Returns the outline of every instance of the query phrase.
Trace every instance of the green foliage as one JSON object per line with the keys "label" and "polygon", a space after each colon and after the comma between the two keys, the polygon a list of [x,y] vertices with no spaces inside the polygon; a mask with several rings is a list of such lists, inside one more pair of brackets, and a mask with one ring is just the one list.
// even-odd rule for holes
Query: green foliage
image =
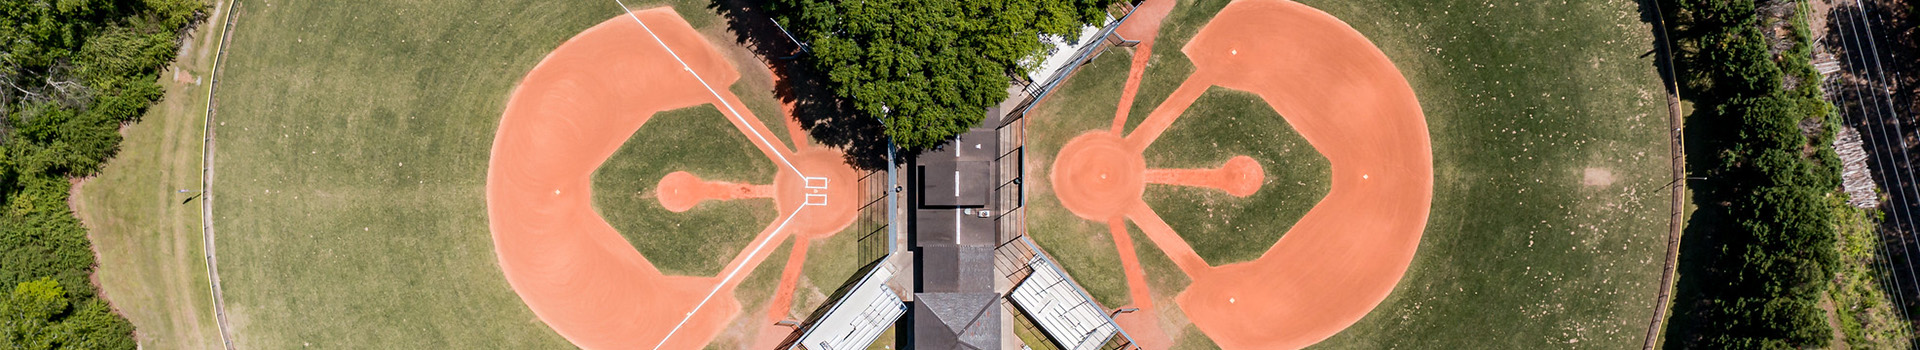
{"label": "green foliage", "polygon": [[898,145],[908,148],[932,147],[981,122],[985,109],[1005,99],[1010,79],[1029,71],[1024,62],[1047,52],[1038,35],[1047,34],[1074,36],[1082,25],[1103,20],[1104,7],[1115,0],[987,0],[983,1],[893,0],[848,1],[821,0],[776,0],[768,2],[775,17],[812,49],[805,62],[827,78],[822,83],[838,98],[848,102],[852,113],[883,118],[887,126],[885,132]]}
{"label": "green foliage", "polygon": [[1840,197],[1833,197],[1837,226],[1840,236],[1836,248],[1840,263],[1834,277],[1834,287],[1829,291],[1847,344],[1852,348],[1881,349],[1901,348],[1911,343],[1912,332],[1908,322],[1900,316],[1887,292],[1880,287],[1889,281],[1876,268],[1879,261],[1877,252],[1882,243],[1877,228],[1882,215],[1879,211],[1845,206]]}
{"label": "green foliage", "polygon": [[118,149],[120,125],[136,120],[163,92],[156,82],[159,69],[170,61],[186,26],[198,19],[205,5],[191,0],[104,1],[96,0],[20,0],[0,2],[0,69],[0,135],[0,285],[18,285],[0,318],[6,318],[0,348],[47,349],[133,349],[132,326],[98,299],[89,279],[94,261],[85,230],[66,205],[71,186],[67,178],[90,176]]}
{"label": "green foliage", "polygon": [[1675,320],[1688,323],[1669,329],[1669,345],[1720,349],[1778,349],[1828,346],[1833,334],[1818,301],[1828,292],[1841,267],[1837,217],[1840,162],[1831,147],[1833,110],[1817,91],[1818,76],[1809,64],[1810,49],[1803,18],[1793,18],[1793,33],[1774,39],[1792,44],[1792,49],[1772,53],[1754,0],[1718,1],[1684,0],[1672,11],[1681,77],[1698,108],[1688,120],[1692,175],[1709,179],[1694,181],[1694,201],[1700,208],[1688,228],[1689,241],[1712,243],[1700,256],[1690,257],[1704,264],[1704,273],[1686,276],[1687,284],[1700,286],[1693,295],[1683,295],[1675,307],[1690,311]]}
{"label": "green foliage", "polygon": [[133,349],[137,347],[129,336],[132,330],[131,324],[113,313],[104,303],[97,300],[87,300],[75,305],[58,282],[52,279],[43,278],[18,284],[6,298],[0,301],[0,348],[13,349]]}

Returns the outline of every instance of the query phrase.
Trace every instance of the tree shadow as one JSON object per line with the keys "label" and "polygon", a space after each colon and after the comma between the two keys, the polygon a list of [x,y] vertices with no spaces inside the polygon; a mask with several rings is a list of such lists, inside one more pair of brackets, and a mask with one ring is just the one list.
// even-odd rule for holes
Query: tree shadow
{"label": "tree shadow", "polygon": [[[1688,188],[1696,189],[1687,201],[1699,207],[1688,218],[1682,232],[1678,256],[1674,264],[1672,290],[1661,290],[1670,293],[1669,305],[1653,305],[1657,308],[1668,308],[1667,318],[1661,323],[1665,329],[1650,329],[1648,334],[1660,334],[1663,349],[1691,349],[1698,341],[1708,318],[1701,313],[1711,309],[1703,297],[1708,289],[1709,274],[1719,257],[1720,240],[1711,229],[1724,224],[1726,208],[1710,198],[1718,191],[1702,186],[1714,186],[1706,181],[1686,180]],[[1668,20],[1674,15],[1671,3],[1664,7],[1655,0],[1635,0],[1641,23],[1647,24],[1652,40],[1647,44],[1652,48],[1642,57],[1653,56],[1650,65],[1659,77],[1663,93],[1669,96],[1691,94],[1678,72],[1685,61],[1676,50],[1682,48],[1672,42],[1671,32],[1677,28]],[[1681,151],[1689,158],[1687,174],[1707,173],[1709,168],[1694,160],[1710,159],[1714,156],[1711,142],[1684,143]],[[1714,137],[1718,135],[1700,135],[1714,130],[1686,128],[1682,140],[1694,140]],[[1698,125],[1707,117],[1702,113],[1684,116],[1687,125]],[[1662,320],[1650,320],[1647,326],[1652,327]],[[1669,185],[1664,191],[1677,190]],[[1680,108],[1676,103],[1667,108]]]}
{"label": "tree shadow", "polygon": [[826,84],[827,75],[810,67],[802,61],[807,52],[772,19],[780,15],[767,8],[764,0],[714,0],[707,7],[725,18],[730,32],[734,33],[736,42],[748,48],[768,63],[776,82],[775,95],[782,102],[792,106],[792,115],[815,142],[843,151],[847,163],[860,170],[882,170],[888,167],[887,152],[892,147],[881,120],[867,117],[848,102],[837,97]]}

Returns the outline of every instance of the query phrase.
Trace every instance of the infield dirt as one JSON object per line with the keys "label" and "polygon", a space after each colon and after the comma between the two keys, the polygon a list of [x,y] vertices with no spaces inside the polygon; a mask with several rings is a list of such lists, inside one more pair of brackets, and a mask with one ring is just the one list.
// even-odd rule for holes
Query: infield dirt
{"label": "infield dirt", "polygon": [[[1129,94],[1125,93],[1111,130],[1090,131],[1066,143],[1053,166],[1052,183],[1063,206],[1085,219],[1106,222],[1119,251],[1133,305],[1143,311],[1120,320],[1145,348],[1167,348],[1179,330],[1158,330],[1158,315],[1123,219],[1133,221],[1193,282],[1175,299],[1188,318],[1218,345],[1230,349],[1300,348],[1322,341],[1359,320],[1388,296],[1407,269],[1424,229],[1432,197],[1433,173],[1425,119],[1411,88],[1388,58],[1361,34],[1329,14],[1298,3],[1276,0],[1242,0],[1227,5],[1183,50],[1197,69],[1131,133],[1122,136]],[[1140,152],[1150,146],[1206,89],[1215,85],[1258,94],[1332,164],[1332,191],[1258,260],[1211,267],[1139,197],[1146,182],[1216,188],[1240,197],[1253,193],[1262,184],[1258,163],[1243,155],[1234,156],[1219,170],[1147,170]],[[1139,82],[1130,77],[1129,93]]]}
{"label": "infield dirt", "polygon": [[[729,86],[740,73],[672,9],[658,8],[609,19],[561,45],[529,73],[515,90],[500,124],[488,173],[488,213],[500,263],[512,287],[542,320],[577,346],[588,348],[695,348],[706,345],[742,310],[732,291],[749,270],[766,260],[769,245],[797,235],[803,242],[837,233],[853,222],[854,173],[835,151],[824,149],[789,150],[769,141],[777,139],[731,92],[709,86]],[[657,189],[662,206],[683,211],[706,199],[773,197],[783,218],[760,232],[746,250],[735,257],[719,277],[664,275],[617,233],[592,207],[590,174],[657,112],[712,103],[731,113],[729,120],[771,159],[784,166],[769,186],[705,182],[683,171],[669,174]],[[797,264],[789,264],[769,313],[782,315],[790,302]],[[783,334],[766,330],[756,344],[766,344]],[[809,189],[807,183],[819,179],[842,185]],[[809,194],[825,196],[824,203],[807,203]],[[791,259],[804,259],[805,253],[794,253]]]}

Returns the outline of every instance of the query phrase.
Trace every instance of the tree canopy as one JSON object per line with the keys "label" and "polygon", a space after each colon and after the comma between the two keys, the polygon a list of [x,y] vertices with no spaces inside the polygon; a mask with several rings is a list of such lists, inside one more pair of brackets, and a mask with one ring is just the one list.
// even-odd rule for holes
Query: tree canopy
{"label": "tree canopy", "polygon": [[1048,47],[1038,39],[1042,33],[1075,37],[1082,25],[1101,22],[1106,16],[1104,8],[1117,0],[990,0],[968,1],[930,0],[771,0],[769,7],[776,19],[811,48],[803,64],[822,74],[822,85],[847,104],[854,117],[876,117],[886,121],[885,133],[904,149],[932,147],[982,122],[986,108],[1005,100],[1011,77],[1027,74],[1029,58],[1045,54]]}
{"label": "tree canopy", "polygon": [[[1840,263],[1835,245],[1837,230],[1841,163],[1830,144],[1842,121],[1814,83],[1822,80],[1808,62],[1813,50],[1804,17],[1768,18],[1758,9],[1771,1],[1741,0],[1681,0],[1668,8],[1683,92],[1697,104],[1687,121],[1689,174],[1704,179],[1690,181],[1697,210],[1688,221],[1686,245],[1708,245],[1681,259],[1701,265],[1696,273],[1681,275],[1684,294],[1674,302],[1675,318],[1668,331],[1668,348],[1757,349],[1819,348],[1827,346],[1834,336],[1819,305]],[[1763,24],[1778,24],[1794,30],[1787,33],[1763,29]],[[1773,53],[1773,42],[1783,43],[1784,49]]]}
{"label": "tree canopy", "polygon": [[91,176],[118,150],[120,126],[135,121],[162,95],[159,72],[176,55],[184,31],[203,17],[206,6],[197,0],[0,0],[0,288],[12,288],[12,294],[0,295],[0,349],[133,349],[132,326],[98,299],[90,278],[95,261],[85,229],[66,204],[72,186],[68,178]]}

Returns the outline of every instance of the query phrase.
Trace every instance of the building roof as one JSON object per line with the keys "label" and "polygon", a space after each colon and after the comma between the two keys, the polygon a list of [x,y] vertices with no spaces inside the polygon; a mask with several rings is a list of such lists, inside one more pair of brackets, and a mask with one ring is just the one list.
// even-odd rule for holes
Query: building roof
{"label": "building roof", "polygon": [[923,161],[920,171],[921,199],[923,207],[953,208],[958,207],[985,207],[988,201],[993,180],[990,161],[963,161],[942,159],[937,161]]}
{"label": "building roof", "polygon": [[946,245],[994,245],[995,231],[994,219],[990,215],[981,218],[984,209],[923,209],[914,211],[914,247]]}
{"label": "building roof", "polygon": [[994,269],[992,247],[982,246],[959,246],[947,245],[943,246],[922,247],[917,255],[920,278],[919,291],[935,293],[968,292],[992,292]]}
{"label": "building roof", "polygon": [[999,293],[916,293],[913,307],[914,339],[913,349],[939,350],[960,349],[998,349],[1000,344]]}

